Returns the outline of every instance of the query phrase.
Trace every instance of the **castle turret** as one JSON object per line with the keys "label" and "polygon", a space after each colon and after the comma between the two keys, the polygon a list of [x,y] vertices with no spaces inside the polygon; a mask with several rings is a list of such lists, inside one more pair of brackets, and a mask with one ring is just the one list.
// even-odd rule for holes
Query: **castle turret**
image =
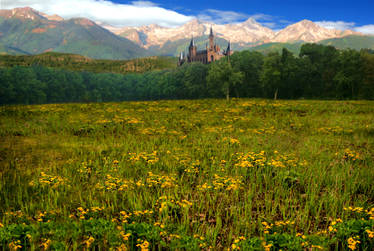
{"label": "castle turret", "polygon": [[226,50],[226,55],[229,56],[231,55],[231,43],[229,40],[228,46]]}
{"label": "castle turret", "polygon": [[195,42],[193,37],[192,37],[189,48],[189,57],[193,57],[196,56],[196,47]]}
{"label": "castle turret", "polygon": [[212,50],[214,49],[214,36],[212,27],[210,28],[209,43],[209,49]]}

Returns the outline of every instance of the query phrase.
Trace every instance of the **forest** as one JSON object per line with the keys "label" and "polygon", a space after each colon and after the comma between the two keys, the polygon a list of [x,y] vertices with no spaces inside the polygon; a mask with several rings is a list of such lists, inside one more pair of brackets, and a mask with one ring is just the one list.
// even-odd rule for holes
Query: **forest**
{"label": "forest", "polygon": [[16,65],[12,66],[4,66],[0,68],[0,104],[32,104],[78,102],[99,102],[174,99],[188,99],[236,97],[287,99],[374,99],[374,50],[339,50],[332,46],[313,44],[303,44],[298,56],[285,49],[280,53],[275,52],[265,55],[258,52],[244,51],[234,53],[230,58],[224,58],[209,65],[205,65],[198,63],[186,64],[181,67],[140,73],[117,74],[113,73],[101,73],[85,71],[76,71],[43,66],[36,64],[29,66]]}

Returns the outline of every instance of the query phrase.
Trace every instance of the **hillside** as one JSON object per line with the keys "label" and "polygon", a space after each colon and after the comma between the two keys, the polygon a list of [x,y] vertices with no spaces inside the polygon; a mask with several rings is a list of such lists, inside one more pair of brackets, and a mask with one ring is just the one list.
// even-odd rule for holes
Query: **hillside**
{"label": "hillside", "polygon": [[320,44],[327,45],[331,45],[339,49],[349,49],[347,48],[359,50],[363,48],[372,49],[374,49],[374,36],[357,36],[353,35],[351,36],[347,36],[343,38],[338,39],[334,38],[335,39],[330,39],[319,42]]}
{"label": "hillside", "polygon": [[30,8],[24,8],[20,9],[15,9],[13,15],[5,10],[0,11],[0,42],[3,46],[0,47],[0,52],[16,54],[20,52],[23,54],[38,54],[50,51],[79,54],[93,58],[108,59],[128,59],[138,57],[143,57],[147,55],[146,50],[127,39],[116,35],[87,19],[81,18],[76,18],[68,20],[52,20],[40,15],[40,13]]}
{"label": "hillside", "polygon": [[88,71],[98,73],[105,72],[126,74],[124,73],[141,73],[154,70],[160,70],[164,69],[175,68],[177,64],[177,59],[170,57],[153,57],[141,58],[130,60],[103,60],[93,59],[78,55],[49,52],[38,55],[20,55],[16,56],[10,55],[0,55],[0,66],[5,67],[11,67],[16,65],[23,66],[42,65],[42,66],[58,68],[68,70]]}

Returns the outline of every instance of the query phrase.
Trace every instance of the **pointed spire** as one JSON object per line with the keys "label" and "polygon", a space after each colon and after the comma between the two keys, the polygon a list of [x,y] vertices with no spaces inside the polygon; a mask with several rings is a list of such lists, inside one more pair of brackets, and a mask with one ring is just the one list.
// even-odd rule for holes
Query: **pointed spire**
{"label": "pointed spire", "polygon": [[195,45],[194,36],[193,38],[193,35],[190,43],[190,47],[194,47]]}
{"label": "pointed spire", "polygon": [[230,41],[228,42],[228,46],[226,52],[228,54],[229,54],[231,50],[231,42]]}
{"label": "pointed spire", "polygon": [[213,31],[213,29],[211,25],[210,32],[210,36],[214,36]]}

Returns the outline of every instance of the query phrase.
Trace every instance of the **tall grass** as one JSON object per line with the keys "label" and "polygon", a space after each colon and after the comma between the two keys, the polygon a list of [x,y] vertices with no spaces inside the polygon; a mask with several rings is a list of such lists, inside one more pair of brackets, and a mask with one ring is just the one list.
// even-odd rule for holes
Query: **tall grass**
{"label": "tall grass", "polygon": [[118,250],[135,249],[151,250],[170,249],[212,249],[273,250],[287,248],[291,250],[310,249],[345,249],[360,248],[368,250],[373,248],[374,212],[374,181],[374,102],[359,101],[340,102],[330,101],[277,101],[237,99],[227,103],[221,100],[139,102],[25,106],[5,106],[0,109],[0,247],[14,249],[75,249],[96,248],[102,250],[113,248]]}

